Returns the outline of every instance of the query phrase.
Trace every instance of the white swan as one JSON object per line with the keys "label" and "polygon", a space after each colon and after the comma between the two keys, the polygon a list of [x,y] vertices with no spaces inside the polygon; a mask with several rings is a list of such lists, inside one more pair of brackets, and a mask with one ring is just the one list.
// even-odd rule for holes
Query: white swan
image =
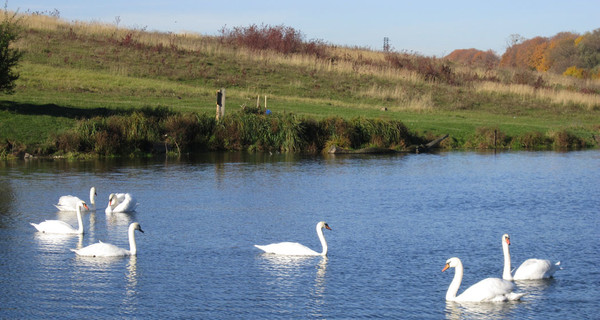
{"label": "white swan", "polygon": [[135,198],[128,193],[111,193],[109,196],[109,202],[107,208],[105,209],[105,213],[114,213],[121,212],[119,213],[134,212],[138,204]]}
{"label": "white swan", "polygon": [[540,259],[529,259],[523,262],[519,268],[515,272],[513,277],[512,273],[511,260],[509,247],[510,243],[510,238],[508,234],[504,234],[502,237],[502,245],[504,257],[503,279],[511,281],[514,280],[538,280],[552,277],[555,272],[560,269],[560,261],[554,264],[550,260]]}
{"label": "white swan", "polygon": [[[58,202],[55,206],[59,211],[76,211],[77,204],[81,201],[84,201],[79,198],[71,195],[61,196]],[[92,211],[96,209],[95,200],[96,195],[97,195],[95,187],[90,187],[90,205],[88,210]]]}
{"label": "white swan", "polygon": [[89,209],[86,203],[80,200],[76,206],[78,225],[78,229],[73,228],[72,226],[65,222],[60,220],[47,220],[38,224],[32,223],[30,224],[33,226],[40,232],[46,233],[67,234],[83,234],[84,232],[81,212],[83,208]]}
{"label": "white swan", "polygon": [[316,231],[322,245],[323,251],[319,253],[299,243],[291,242],[285,242],[277,243],[266,245],[256,245],[254,246],[262,250],[267,253],[282,255],[309,256],[326,256],[328,251],[327,243],[323,234],[323,228],[330,230],[332,230],[326,222],[322,221],[316,224]]}
{"label": "white swan", "polygon": [[446,301],[467,302],[498,302],[514,300],[518,300],[526,294],[522,293],[516,293],[512,292],[514,288],[514,283],[498,278],[487,278],[480,281],[468,288],[461,294],[457,297],[457,293],[463,278],[463,266],[461,260],[458,258],[454,257],[447,260],[442,272],[452,267],[455,268],[455,275],[447,291],[446,296]]}
{"label": "white swan", "polygon": [[130,249],[128,250],[118,247],[112,244],[100,242],[88,246],[80,249],[72,249],[70,250],[81,256],[100,257],[132,256],[135,256],[137,253],[137,248],[135,240],[135,230],[138,230],[143,233],[144,232],[141,228],[140,224],[136,222],[131,223],[128,229],[128,234]]}

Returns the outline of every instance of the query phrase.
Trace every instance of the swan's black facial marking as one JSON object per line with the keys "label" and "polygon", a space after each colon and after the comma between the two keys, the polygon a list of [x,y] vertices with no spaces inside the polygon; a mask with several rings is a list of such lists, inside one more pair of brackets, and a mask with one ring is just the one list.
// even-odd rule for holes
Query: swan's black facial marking
{"label": "swan's black facial marking", "polygon": [[326,229],[331,230],[332,230],[326,222],[324,225],[324,226]]}

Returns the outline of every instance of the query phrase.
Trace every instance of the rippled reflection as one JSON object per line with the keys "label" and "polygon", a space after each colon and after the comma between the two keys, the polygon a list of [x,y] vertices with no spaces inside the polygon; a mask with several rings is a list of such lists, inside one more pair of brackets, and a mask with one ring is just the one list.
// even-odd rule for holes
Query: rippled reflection
{"label": "rippled reflection", "polygon": [[310,300],[310,312],[312,316],[322,316],[325,304],[326,290],[326,278],[328,259],[327,257],[297,256],[286,256],[267,254],[260,255],[261,269],[270,275],[269,276],[266,285],[271,288],[270,293],[276,297],[274,300],[276,304],[287,304],[292,296],[303,295],[302,293],[295,292],[294,288],[308,282],[312,282],[310,292],[304,293]]}
{"label": "rippled reflection", "polygon": [[133,223],[134,213],[106,213],[106,221],[108,225],[116,226],[123,225],[129,225],[132,221]]}
{"label": "rippled reflection", "polygon": [[482,319],[486,320],[505,319],[509,318],[509,313],[520,305],[520,302],[502,302],[462,303],[447,301],[446,304],[446,318],[454,320],[457,319]]}
{"label": "rippled reflection", "polygon": [[553,277],[549,279],[517,281],[514,282],[519,292],[525,292],[527,293],[526,297],[527,301],[532,301],[541,298],[544,293],[550,286],[554,284],[555,280]]}
{"label": "rippled reflection", "polygon": [[278,278],[287,278],[292,276],[292,272],[294,272],[303,267],[305,267],[315,260],[315,257],[307,256],[292,256],[269,254],[262,254],[261,259],[267,263],[262,264],[262,268],[267,272]]}
{"label": "rippled reflection", "polygon": [[137,262],[137,256],[130,256],[130,258],[127,267],[125,293],[122,304],[124,309],[123,312],[127,314],[136,314],[137,306],[138,281]]}
{"label": "rippled reflection", "polygon": [[91,268],[88,270],[99,271],[107,271],[112,268],[116,262],[120,261],[125,257],[121,256],[95,257],[93,256],[82,256],[76,255],[76,267],[82,267]]}
{"label": "rippled reflection", "polygon": [[61,252],[65,251],[65,248],[69,248],[72,246],[73,238],[78,237],[77,248],[81,248],[83,241],[83,234],[53,234],[40,232],[36,232],[34,237],[39,247],[42,251],[51,252]]}
{"label": "rippled reflection", "polygon": [[323,317],[324,315],[325,302],[326,290],[326,277],[325,279],[327,269],[328,259],[327,257],[322,257],[321,260],[316,267],[316,273],[314,286],[311,294],[312,298],[312,304],[314,309],[311,316],[318,317]]}

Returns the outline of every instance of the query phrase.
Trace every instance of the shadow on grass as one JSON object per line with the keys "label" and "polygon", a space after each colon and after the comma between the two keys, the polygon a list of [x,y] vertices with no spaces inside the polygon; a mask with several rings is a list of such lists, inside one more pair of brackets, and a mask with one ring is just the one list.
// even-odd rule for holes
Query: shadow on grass
{"label": "shadow on grass", "polygon": [[92,118],[97,116],[102,117],[106,117],[116,115],[130,115],[134,110],[113,109],[103,108],[77,108],[64,106],[60,106],[55,104],[43,104],[41,105],[25,103],[21,103],[10,101],[0,101],[0,110],[4,110],[24,115],[45,115],[57,117],[62,117],[75,119],[86,118]]}

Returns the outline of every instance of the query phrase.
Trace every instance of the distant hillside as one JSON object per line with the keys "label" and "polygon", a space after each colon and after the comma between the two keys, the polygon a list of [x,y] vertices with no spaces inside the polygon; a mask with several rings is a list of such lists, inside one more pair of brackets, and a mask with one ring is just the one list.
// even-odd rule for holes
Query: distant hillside
{"label": "distant hillside", "polygon": [[[227,115],[249,107],[266,107],[274,113],[289,114],[320,120],[335,118],[350,120],[360,118],[402,122],[414,134],[429,139],[445,134],[451,134],[443,148],[485,148],[498,143],[497,138],[502,135],[504,147],[527,148],[533,145],[554,145],[559,134],[571,137],[562,146],[595,146],[600,122],[600,82],[590,77],[582,79],[503,64],[504,56],[498,64],[489,53],[481,54],[474,52],[453,53],[456,58],[440,59],[402,52],[387,52],[335,46],[319,41],[306,41],[301,32],[290,27],[257,25],[222,30],[219,36],[149,32],[143,29],[127,29],[108,24],[67,22],[55,16],[28,14],[22,16],[23,34],[15,46],[25,53],[18,69],[21,75],[14,95],[4,96],[0,104],[0,139],[9,143],[3,147],[20,145],[25,150],[55,150],[60,135],[71,132],[92,118],[122,115],[146,108],[167,109],[171,112],[214,114],[216,89],[226,88]],[[495,132],[493,144],[490,139],[488,132]],[[536,137],[532,143],[523,137]]]}

